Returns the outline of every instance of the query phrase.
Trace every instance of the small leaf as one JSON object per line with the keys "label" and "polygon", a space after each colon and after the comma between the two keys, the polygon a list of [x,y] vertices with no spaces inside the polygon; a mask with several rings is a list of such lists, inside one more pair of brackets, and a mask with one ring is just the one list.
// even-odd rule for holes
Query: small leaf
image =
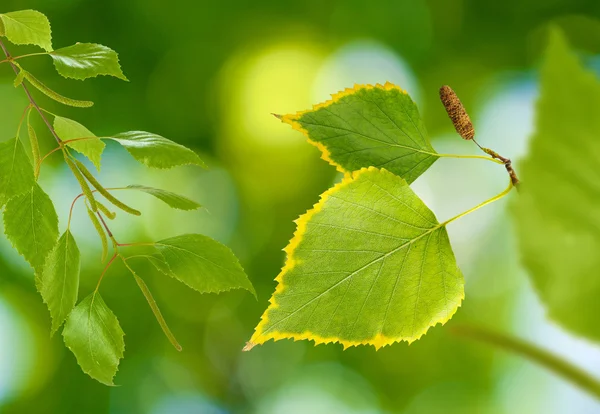
{"label": "small leaf", "polygon": [[92,293],[76,306],[67,319],[63,333],[65,345],[74,353],[78,363],[84,372],[96,380],[106,385],[113,385],[113,379],[118,368],[119,362],[124,353],[124,334],[115,315],[106,305],[99,293]]}
{"label": "small leaf", "polygon": [[593,72],[584,68],[575,52],[571,51],[563,34],[557,29],[552,29],[540,76],[540,95],[536,108],[536,131],[530,142],[529,154],[519,166],[519,174],[524,183],[514,205],[514,213],[521,257],[535,288],[551,319],[572,332],[600,343],[600,327],[597,317],[600,313],[600,279],[597,274],[600,263],[600,217],[600,157],[600,118],[596,117],[600,110],[600,82]]}
{"label": "small leaf", "polygon": [[336,94],[332,96],[332,100],[316,105],[310,110],[278,117],[282,122],[290,124],[293,128],[305,134],[309,142],[322,151],[322,158],[343,172],[351,172],[370,166],[384,168],[411,183],[432,165],[439,157],[431,145],[428,136],[416,105],[407,93],[391,83],[383,85],[359,85]]}
{"label": "small leaf", "polygon": [[197,234],[187,234],[159,241],[154,244],[162,254],[174,277],[201,293],[217,293],[240,288],[248,290],[255,295],[254,289],[238,260],[229,248],[206,236]]}
{"label": "small leaf", "polygon": [[52,202],[48,196],[36,182],[30,190],[10,199],[6,205],[4,213],[4,230],[7,237],[19,253],[29,262],[36,272],[41,272],[46,258],[55,245],[58,235],[58,218]]}
{"label": "small leaf", "polygon": [[50,98],[56,101],[65,105],[74,107],[83,108],[88,108],[94,105],[94,103],[90,101],[84,101],[72,99],[64,96],[56,92],[48,87],[40,81],[27,71],[21,70],[24,74],[24,78],[33,86]]}
{"label": "small leaf", "polygon": [[134,131],[115,135],[112,139],[120,143],[135,159],[149,167],[162,169],[166,169],[181,165],[192,164],[205,167],[205,165],[198,155],[190,149],[158,135],[146,132],[138,131]]}
{"label": "small leaf", "polygon": [[77,141],[68,142],[66,145],[87,157],[96,167],[99,171],[101,166],[101,158],[106,144],[93,133],[81,124],[73,120],[64,117],[56,116],[54,120],[54,128],[57,134],[63,141],[67,141],[76,139]]}
{"label": "small leaf", "polygon": [[138,185],[130,185],[125,188],[142,191],[152,195],[161,200],[173,208],[183,210],[193,210],[197,209],[201,207],[201,205],[188,198],[172,192],[160,189]]}
{"label": "small leaf", "polygon": [[0,19],[4,25],[0,33],[1,36],[6,36],[12,44],[23,45],[30,44],[39,46],[48,52],[52,51],[51,30],[49,21],[45,15],[35,10],[24,10],[0,14]]}
{"label": "small leaf", "polygon": [[57,71],[63,77],[81,80],[102,75],[114,76],[123,80],[127,80],[121,69],[119,62],[117,53],[113,50],[105,46],[99,44],[85,43],[78,43],[74,45],[56,50],[50,53]]}
{"label": "small leaf", "polygon": [[297,221],[297,230],[286,249],[287,257],[286,264],[277,278],[278,285],[246,350],[272,339],[277,340],[287,338],[313,340],[317,343],[339,342],[345,347],[372,344],[378,348],[403,340],[410,343],[420,338],[431,327],[449,320],[457,310],[464,296],[464,280],[455,260],[444,224],[438,222],[434,215],[411,189],[405,180],[387,171],[371,167],[356,172],[323,194],[320,201]]}
{"label": "small leaf", "polygon": [[30,161],[21,142],[18,138],[14,138],[0,144],[0,208],[11,198],[30,190],[35,183],[33,169]]}
{"label": "small leaf", "polygon": [[54,333],[62,324],[76,304],[78,294],[80,270],[80,253],[75,240],[68,229],[60,238],[48,257],[44,266],[40,287],[40,292],[42,297],[49,308],[52,319],[52,333]]}

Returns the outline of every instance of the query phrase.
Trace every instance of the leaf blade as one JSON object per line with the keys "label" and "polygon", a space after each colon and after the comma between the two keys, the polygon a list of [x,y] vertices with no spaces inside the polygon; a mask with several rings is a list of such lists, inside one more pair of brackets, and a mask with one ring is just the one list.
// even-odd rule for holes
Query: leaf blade
{"label": "leaf blade", "polygon": [[315,340],[315,344],[337,342],[344,346],[373,345],[378,348],[403,340],[412,342],[420,338],[431,327],[449,320],[457,310],[464,296],[464,280],[453,255],[445,228],[401,178],[387,171],[371,167],[357,172],[323,194],[319,203],[297,221],[298,226],[294,237],[285,249],[287,256],[286,264],[277,278],[278,285],[263,316],[245,350],[272,339],[277,340],[286,338]]}
{"label": "leaf blade", "polygon": [[105,303],[99,293],[92,293],[79,303],[73,310],[67,319],[63,333],[64,344],[74,353],[78,363],[84,372],[96,380],[106,385],[114,385],[113,380],[118,368],[119,362],[124,353],[124,334],[116,317]]}
{"label": "leaf blade", "polygon": [[35,10],[24,10],[0,14],[0,19],[3,24],[2,36],[6,36],[13,44],[22,45],[32,44],[40,47],[48,52],[52,51],[52,44],[50,23],[45,15]]}
{"label": "leaf blade", "polygon": [[63,141],[78,140],[65,144],[85,156],[100,170],[101,166],[101,158],[106,144],[91,131],[81,124],[73,120],[63,117],[55,116],[53,125],[57,134]]}
{"label": "leaf blade", "polygon": [[346,173],[372,166],[386,169],[411,183],[434,163],[439,158],[430,142],[416,105],[405,91],[390,83],[383,85],[356,85],[332,96],[332,100],[314,106],[312,110],[281,116],[280,119],[305,135],[310,143],[322,151],[322,158],[335,166],[340,171]]}
{"label": "leaf blade", "polygon": [[123,146],[136,160],[149,167],[161,169],[167,169],[188,164],[197,165],[205,168],[205,164],[196,153],[184,146],[176,143],[161,136],[143,131],[132,131],[119,134],[109,138]]}
{"label": "leaf blade", "polygon": [[40,286],[40,293],[49,310],[52,317],[52,324],[51,333],[54,334],[60,327],[76,304],[77,300],[79,285],[80,267],[80,253],[75,240],[70,231],[68,229],[59,239],[57,243],[49,255],[45,263]]}
{"label": "leaf blade", "polygon": [[201,207],[201,205],[190,199],[184,196],[165,190],[139,185],[130,185],[125,188],[127,189],[138,190],[149,194],[159,199],[168,205],[173,208],[187,211],[191,210],[195,210]]}
{"label": "leaf blade", "polygon": [[238,260],[229,248],[206,236],[198,234],[187,234],[157,241],[155,245],[164,258],[174,277],[200,293],[218,293],[239,288],[247,290],[255,295],[254,289]]}
{"label": "leaf blade", "polygon": [[82,80],[103,75],[113,76],[126,81],[128,80],[123,73],[119,63],[118,54],[113,50],[108,47],[99,44],[87,43],[78,43],[68,47],[57,49],[50,53],[57,71],[62,77]]}
{"label": "leaf blade", "polygon": [[58,218],[52,202],[48,196],[37,183],[28,191],[14,197],[6,204],[3,217],[6,236],[19,253],[23,256],[38,273],[42,271],[47,256],[55,245],[58,237]]}
{"label": "leaf blade", "polygon": [[528,156],[519,164],[519,174],[524,181],[519,197],[511,207],[515,219],[521,259],[550,318],[572,332],[598,342],[600,338],[600,329],[594,316],[600,312],[600,304],[597,299],[600,289],[600,280],[592,276],[600,263],[597,252],[600,247],[600,225],[594,213],[599,209],[600,188],[597,184],[600,147],[596,137],[600,132],[600,124],[595,115],[600,109],[600,82],[592,72],[586,69],[570,49],[564,35],[557,29],[553,28],[541,70],[540,95],[536,109],[536,132],[531,138]]}
{"label": "leaf blade", "polygon": [[35,181],[32,165],[21,142],[17,137],[4,142],[0,143],[0,208],[10,199],[29,190],[34,185]]}

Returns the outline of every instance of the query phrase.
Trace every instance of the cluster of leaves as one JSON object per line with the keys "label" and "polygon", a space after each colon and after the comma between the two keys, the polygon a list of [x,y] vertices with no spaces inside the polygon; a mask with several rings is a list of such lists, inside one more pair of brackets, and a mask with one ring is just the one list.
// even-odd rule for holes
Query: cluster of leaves
{"label": "cluster of leaves", "polygon": [[276,280],[278,284],[267,308],[245,350],[271,339],[308,339],[320,343],[339,342],[345,347],[368,344],[378,348],[403,340],[410,342],[417,340],[432,326],[449,321],[464,299],[464,278],[455,260],[445,226],[460,217],[506,195],[513,187],[513,182],[499,195],[462,214],[440,223],[433,213],[408,186],[441,157],[482,158],[510,167],[510,161],[487,149],[481,148],[491,156],[458,156],[437,153],[431,144],[416,105],[405,91],[390,83],[383,85],[358,85],[332,96],[332,100],[314,106],[312,110],[277,117],[306,135],[309,142],[322,150],[322,157],[346,175],[342,182],[325,192],[317,204],[297,220],[297,230],[286,249],[287,260]]}
{"label": "cluster of leaves", "polygon": [[[33,9],[0,14],[0,45],[5,54],[4,66],[11,66],[16,74],[15,87],[22,87],[29,99],[15,138],[0,143],[0,206],[3,210],[4,231],[11,243],[34,269],[36,285],[52,316],[52,334],[64,324],[63,335],[65,344],[74,354],[83,371],[102,383],[111,384],[124,350],[123,333],[116,317],[99,294],[100,283],[107,270],[118,259],[130,270],[167,337],[177,349],[182,349],[167,326],[145,282],[133,269],[130,262],[136,260],[148,262],[162,274],[178,279],[199,292],[219,292],[240,288],[255,292],[244,271],[230,249],[205,235],[187,234],[148,243],[119,243],[106,223],[116,216],[109,205],[129,214],[140,215],[140,211],[125,204],[113,195],[119,191],[140,191],[150,194],[175,209],[196,210],[201,205],[185,197],[165,190],[138,185],[116,188],[105,188],[73,153],[78,153],[87,158],[99,171],[106,140],[118,142],[137,160],[148,167],[164,169],[189,164],[205,167],[198,155],[191,150],[159,135],[140,131],[126,132],[100,138],[78,122],[52,114],[40,107],[31,94],[29,87],[34,87],[48,97],[63,104],[82,108],[92,106],[92,102],[67,98],[47,87],[21,65],[22,59],[42,55],[51,56],[58,73],[67,78],[82,80],[100,75],[107,75],[126,80],[119,63],[117,53],[105,46],[83,42],[53,51],[50,26],[47,17]],[[61,153],[66,164],[80,184],[82,192],[73,202],[71,213],[78,198],[83,198],[90,219],[98,233],[103,247],[102,261],[108,260],[95,290],[78,303],[80,272],[80,252],[70,229],[72,215],[59,238],[59,223],[52,201],[37,182],[43,161],[52,153]],[[44,156],[40,156],[37,135],[30,121],[31,111],[40,116],[55,139],[58,146]],[[17,45],[33,45],[41,47],[45,52],[16,56],[10,54],[1,38]],[[20,131],[26,117],[31,154],[24,148]],[[145,246],[144,254],[127,255],[122,252],[131,246]],[[109,243],[114,253],[108,258]],[[54,118],[51,124],[48,119],[49,115]]]}
{"label": "cluster of leaves", "polygon": [[[305,135],[309,142],[322,150],[322,157],[346,175],[343,181],[321,195],[320,201],[297,221],[297,230],[286,249],[287,260],[276,280],[278,284],[270,302],[245,350],[272,339],[308,339],[320,343],[339,342],[345,347],[368,343],[378,348],[398,341],[415,341],[436,323],[444,323],[456,312],[464,296],[462,275],[457,267],[445,229],[448,223],[508,194],[519,183],[510,161],[489,149],[479,147],[495,161],[503,163],[512,181],[506,190],[468,211],[441,223],[408,186],[439,158],[453,155],[436,153],[430,143],[415,104],[405,92],[388,83],[384,85],[359,85],[332,96],[332,100],[314,106],[312,110],[277,117]],[[512,205],[522,260],[551,318],[570,331],[596,341],[600,340],[600,331],[595,317],[600,311],[600,281],[594,274],[600,265],[596,252],[600,249],[600,225],[595,216],[599,206],[600,190],[597,184],[600,124],[596,115],[600,110],[600,82],[593,73],[585,69],[568,45],[561,31],[552,27],[541,73],[541,94],[537,107],[537,130],[531,140],[529,154],[521,165],[526,184]],[[460,102],[457,111],[449,115],[467,116]]]}

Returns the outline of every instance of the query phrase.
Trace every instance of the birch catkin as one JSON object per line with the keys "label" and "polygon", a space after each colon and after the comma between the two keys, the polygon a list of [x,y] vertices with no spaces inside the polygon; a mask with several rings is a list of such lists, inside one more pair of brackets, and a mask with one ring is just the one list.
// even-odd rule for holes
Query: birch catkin
{"label": "birch catkin", "polygon": [[472,122],[463,105],[456,94],[451,87],[445,85],[440,88],[440,98],[457,132],[463,139],[470,140],[474,138],[475,132]]}

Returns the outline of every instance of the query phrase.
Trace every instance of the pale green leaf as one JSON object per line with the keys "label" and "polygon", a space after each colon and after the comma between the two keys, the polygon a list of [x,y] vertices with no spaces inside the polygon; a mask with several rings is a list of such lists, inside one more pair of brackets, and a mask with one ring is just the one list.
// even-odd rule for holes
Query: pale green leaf
{"label": "pale green leaf", "polygon": [[202,293],[217,293],[234,289],[245,289],[255,294],[254,289],[238,260],[229,248],[206,236],[198,234],[187,234],[159,241],[154,244],[163,256],[174,277],[194,289]]}
{"label": "pale green leaf", "polygon": [[464,296],[464,280],[455,260],[445,227],[411,189],[405,180],[387,171],[371,167],[356,172],[322,195],[320,202],[297,221],[298,228],[286,251],[288,255],[285,266],[277,279],[278,285],[267,309],[246,349],[271,339],[291,338],[313,340],[317,343],[340,342],[344,347],[369,344],[379,348],[402,340],[410,342],[417,340],[432,326],[448,321],[455,313]]}
{"label": "pale green leaf", "polygon": [[49,21],[45,15],[35,10],[24,10],[1,14],[0,19],[3,25],[0,35],[5,36],[14,44],[23,45],[30,44],[39,46],[49,52],[52,51],[51,30]]}
{"label": "pale green leaf", "polygon": [[106,385],[113,385],[113,379],[117,371],[119,363],[124,353],[124,334],[115,315],[106,305],[99,293],[93,293],[88,296],[75,307],[67,319],[63,332],[64,341],[66,345],[73,353],[83,371],[91,377]]}
{"label": "pale green leaf", "polygon": [[158,135],[146,132],[138,131],[132,131],[119,134],[111,138],[121,144],[137,160],[147,166],[162,169],[166,169],[181,165],[192,164],[205,167],[205,165],[198,155],[190,149]]}
{"label": "pale green leaf", "polygon": [[33,170],[31,163],[20,140],[16,138],[7,141],[0,143],[0,208],[11,198],[23,193],[31,189],[35,182]]}
{"label": "pale green leaf", "polygon": [[172,192],[160,189],[138,185],[129,185],[126,189],[130,189],[142,191],[152,195],[161,200],[173,208],[183,210],[193,210],[197,209],[201,207],[201,205],[188,198]]}
{"label": "pale green leaf", "polygon": [[394,85],[387,83],[383,85],[358,85],[332,96],[332,100],[315,106],[310,110],[278,117],[284,122],[305,134],[310,142],[322,151],[322,157],[343,172],[349,172],[372,166],[386,169],[400,176],[411,183],[432,165],[439,157],[432,146],[416,105],[407,93]]}
{"label": "pale green leaf", "polygon": [[85,43],[78,43],[74,45],[56,50],[50,53],[57,71],[63,77],[81,80],[102,75],[114,76],[123,80],[127,80],[121,69],[119,62],[117,53],[113,50],[105,46],[99,44]]}
{"label": "pale green leaf", "polygon": [[63,141],[76,140],[68,143],[66,145],[87,157],[96,167],[99,171],[101,166],[101,160],[102,154],[106,145],[103,141],[81,124],[77,122],[67,118],[57,116],[54,120],[54,128],[57,134]]}
{"label": "pale green leaf", "polygon": [[77,100],[70,98],[64,96],[54,91],[44,84],[31,74],[25,70],[21,70],[24,74],[24,78],[33,86],[41,92],[50,98],[56,101],[65,105],[74,107],[83,108],[88,108],[94,105],[94,103],[90,101],[85,101]]}
{"label": "pale green leaf", "polygon": [[541,94],[537,104],[536,131],[530,142],[529,155],[519,165],[519,175],[523,182],[520,196],[515,201],[514,210],[522,260],[551,319],[573,332],[600,342],[600,327],[596,316],[600,314],[600,278],[596,277],[600,264],[600,173],[600,83],[593,73],[585,69],[568,46],[562,34],[553,29],[541,72]]}
{"label": "pale green leaf", "polygon": [[60,238],[46,260],[40,283],[40,292],[44,301],[48,306],[52,319],[52,333],[54,333],[62,324],[76,304],[77,300],[79,285],[80,267],[80,253],[75,240],[68,229]]}
{"label": "pale green leaf", "polygon": [[41,272],[46,258],[55,245],[58,235],[58,218],[51,200],[38,184],[34,184],[30,190],[14,197],[9,200],[5,207],[4,214],[4,229],[6,236],[19,253],[29,262],[36,272]]}

